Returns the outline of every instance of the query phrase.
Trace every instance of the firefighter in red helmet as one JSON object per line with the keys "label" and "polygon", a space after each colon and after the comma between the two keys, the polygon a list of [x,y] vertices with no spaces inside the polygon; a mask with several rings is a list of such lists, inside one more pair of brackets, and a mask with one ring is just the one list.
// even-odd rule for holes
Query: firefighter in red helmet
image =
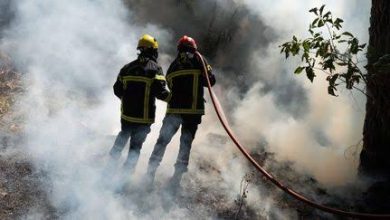
{"label": "firefighter in red helmet", "polygon": [[137,48],[140,52],[137,59],[124,66],[120,71],[116,81],[113,87],[114,93],[121,101],[121,130],[117,136],[114,145],[110,151],[110,155],[115,161],[119,158],[129,138],[130,138],[130,145],[128,155],[124,166],[130,173],[134,171],[135,166],[138,160],[141,148],[150,130],[151,124],[153,124],[155,119],[155,98],[167,101],[169,97],[169,92],[166,88],[166,81],[161,66],[157,63],[158,51],[158,44],[155,38],[145,33],[139,40]]}
{"label": "firefighter in red helmet", "polygon": [[[187,170],[191,147],[199,124],[201,123],[201,119],[204,114],[204,91],[203,87],[207,87],[207,81],[200,58],[194,55],[198,48],[194,39],[184,35],[178,42],[177,47],[178,52],[177,56],[168,69],[166,77],[171,94],[166,113],[160,133],[159,137],[149,160],[147,175],[149,179],[149,185],[153,184],[155,173],[163,157],[166,148],[174,135],[181,125],[180,147],[178,156],[175,165],[175,171],[169,185],[173,189],[177,189],[180,183],[182,176]],[[211,86],[215,84],[215,77],[212,73],[211,66],[206,63]]]}

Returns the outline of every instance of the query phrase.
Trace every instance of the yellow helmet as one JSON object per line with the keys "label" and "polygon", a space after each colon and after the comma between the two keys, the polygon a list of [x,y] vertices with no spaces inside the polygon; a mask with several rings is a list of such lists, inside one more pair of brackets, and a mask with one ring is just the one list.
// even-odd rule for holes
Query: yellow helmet
{"label": "yellow helmet", "polygon": [[144,35],[139,39],[137,48],[141,48],[144,47],[149,48],[158,49],[158,44],[156,39],[150,35],[146,34]]}

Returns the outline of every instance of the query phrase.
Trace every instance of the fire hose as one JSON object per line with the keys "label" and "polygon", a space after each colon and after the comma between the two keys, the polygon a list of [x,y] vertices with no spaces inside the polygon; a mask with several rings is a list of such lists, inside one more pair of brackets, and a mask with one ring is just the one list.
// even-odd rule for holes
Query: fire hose
{"label": "fire hose", "polygon": [[266,178],[279,188],[296,199],[303,202],[308,205],[312,207],[323,211],[329,213],[345,217],[357,218],[362,219],[390,219],[390,214],[376,214],[366,213],[352,212],[330,207],[325,205],[320,204],[295,191],[282,183],[260,165],[256,161],[248,152],[246,148],[239,142],[237,138],[228,124],[226,117],[224,115],[223,110],[215,94],[212,89],[204,59],[202,55],[198,52],[195,53],[200,59],[202,63],[203,67],[203,72],[205,76],[207,82],[207,86],[212,102],[214,108],[220,122],[227,133],[236,146],[241,152],[257,170],[263,174]]}

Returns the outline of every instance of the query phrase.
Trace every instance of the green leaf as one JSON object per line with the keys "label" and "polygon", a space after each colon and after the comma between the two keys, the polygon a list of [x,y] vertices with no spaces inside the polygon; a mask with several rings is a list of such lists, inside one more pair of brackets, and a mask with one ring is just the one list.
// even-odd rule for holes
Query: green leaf
{"label": "green leaf", "polygon": [[323,41],[325,39],[321,36],[319,36],[314,40],[319,41]]}
{"label": "green leaf", "polygon": [[329,41],[325,41],[321,42],[317,51],[316,55],[318,55],[324,58],[328,57],[330,55],[328,50],[330,46],[330,45]]}
{"label": "green leaf", "polygon": [[300,50],[300,43],[294,42],[291,46],[290,51],[292,54],[294,56],[298,54]]}
{"label": "green leaf", "polygon": [[319,18],[315,18],[317,19],[314,19],[311,25],[314,27],[316,27],[316,23],[318,22]]}
{"label": "green leaf", "polygon": [[336,74],[332,75],[329,79],[329,84],[333,86],[334,86],[337,79],[339,75],[340,74]]}
{"label": "green leaf", "polygon": [[319,10],[320,14],[321,16],[323,11],[323,10],[325,6],[326,5],[322,5]]}
{"label": "green leaf", "polygon": [[361,76],[359,75],[353,75],[351,79],[353,82],[359,84]]}
{"label": "green leaf", "polygon": [[308,79],[312,82],[313,82],[315,75],[315,74],[312,68],[310,67],[305,67],[305,69]]}
{"label": "green leaf", "polygon": [[319,20],[318,25],[318,27],[320,27],[324,26],[324,22],[321,18],[321,20]]}
{"label": "green leaf", "polygon": [[327,20],[325,21],[329,21],[328,22],[333,24],[333,21],[330,19],[327,18],[331,15],[331,12],[327,12],[323,17]]}
{"label": "green leaf", "polygon": [[305,52],[302,54],[301,61],[302,61],[306,60],[304,61],[309,62],[309,53],[307,52]]}
{"label": "green leaf", "polygon": [[363,44],[359,45],[359,48],[364,49],[366,46],[366,44]]}
{"label": "green leaf", "polygon": [[337,95],[335,93],[336,87],[332,86],[328,86],[328,94],[333,95],[331,96],[336,96],[337,98]]}
{"label": "green leaf", "polygon": [[336,19],[334,23],[339,23],[339,24],[344,22],[343,19],[337,18]]}
{"label": "green leaf", "polygon": [[338,31],[342,26],[341,23],[343,23],[343,20],[339,18],[338,18],[334,21],[334,25]]}
{"label": "green leaf", "polygon": [[303,47],[305,51],[308,51],[310,48],[310,41],[309,40],[305,40],[302,44]]}
{"label": "green leaf", "polygon": [[335,70],[334,61],[333,57],[331,56],[323,62],[323,67],[321,67],[325,70],[329,69],[332,73],[332,70]]}
{"label": "green leaf", "polygon": [[348,64],[344,62],[337,62],[337,65],[342,66],[347,66]]}
{"label": "green leaf", "polygon": [[302,67],[300,66],[296,68],[294,72],[294,74],[300,74],[305,68],[306,67]]}
{"label": "green leaf", "polygon": [[350,52],[353,54],[357,54],[359,50],[359,46],[358,43],[359,43],[357,38],[354,38],[349,42],[350,46]]}
{"label": "green leaf", "polygon": [[332,23],[336,24],[340,24],[344,22],[344,20],[340,18],[336,18],[336,20]]}
{"label": "green leaf", "polygon": [[309,65],[313,68],[314,67],[316,63],[316,59],[312,58],[311,57],[312,63]]}
{"label": "green leaf", "polygon": [[344,35],[352,37],[354,36],[349,32],[343,32],[342,35]]}
{"label": "green leaf", "polygon": [[313,8],[309,10],[309,12],[314,13],[316,15],[318,15],[318,11],[317,13],[318,9],[319,8]]}

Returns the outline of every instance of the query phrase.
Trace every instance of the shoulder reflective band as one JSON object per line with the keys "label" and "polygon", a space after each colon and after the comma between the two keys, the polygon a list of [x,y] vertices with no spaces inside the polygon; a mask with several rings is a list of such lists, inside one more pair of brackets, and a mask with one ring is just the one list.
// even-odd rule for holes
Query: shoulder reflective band
{"label": "shoulder reflective band", "polygon": [[167,80],[171,80],[174,77],[186,75],[200,75],[201,73],[202,72],[198,69],[190,69],[188,70],[182,70],[173,72],[168,75],[167,76]]}
{"label": "shoulder reflective band", "polygon": [[142,76],[123,76],[122,79],[124,81],[136,81],[148,83],[151,83],[153,79],[151,78],[146,77]]}
{"label": "shoulder reflective band", "polygon": [[163,75],[159,75],[157,74],[154,79],[164,81],[166,80],[164,76]]}

